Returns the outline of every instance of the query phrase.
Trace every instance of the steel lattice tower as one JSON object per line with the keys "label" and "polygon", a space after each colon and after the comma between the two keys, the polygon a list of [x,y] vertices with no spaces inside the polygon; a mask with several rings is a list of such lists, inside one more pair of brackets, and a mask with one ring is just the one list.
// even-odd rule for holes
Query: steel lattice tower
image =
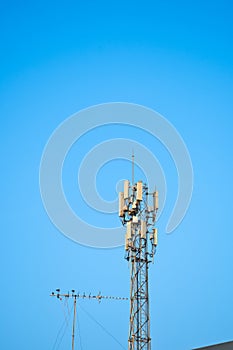
{"label": "steel lattice tower", "polygon": [[134,184],[126,180],[124,183],[124,192],[119,192],[119,215],[124,226],[126,226],[125,247],[126,254],[125,257],[130,263],[130,321],[128,345],[128,350],[151,350],[150,325],[149,300],[148,281],[148,271],[150,262],[152,262],[157,244],[157,228],[155,228],[156,215],[158,208],[158,192],[149,193],[147,185],[140,181]]}

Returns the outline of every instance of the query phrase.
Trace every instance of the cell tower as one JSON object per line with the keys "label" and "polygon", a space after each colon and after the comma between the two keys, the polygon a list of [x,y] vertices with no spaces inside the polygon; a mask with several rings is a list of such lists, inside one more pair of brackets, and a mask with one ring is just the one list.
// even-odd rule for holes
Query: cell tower
{"label": "cell tower", "polygon": [[151,350],[150,323],[149,301],[148,282],[148,273],[149,265],[153,260],[157,244],[157,228],[155,228],[156,216],[158,208],[158,191],[150,193],[148,190],[148,186],[141,181],[134,183],[134,157],[133,155],[132,178],[132,185],[128,180],[124,181],[124,192],[119,192],[119,216],[122,220],[122,224],[126,226],[125,245],[125,249],[126,253],[125,258],[130,262],[130,320],[128,346],[128,350]]}

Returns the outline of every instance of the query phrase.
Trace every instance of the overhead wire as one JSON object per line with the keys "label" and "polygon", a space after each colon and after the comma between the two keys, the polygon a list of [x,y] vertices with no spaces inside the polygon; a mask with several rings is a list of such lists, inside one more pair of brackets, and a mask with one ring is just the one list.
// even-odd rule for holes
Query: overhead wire
{"label": "overhead wire", "polygon": [[70,315],[70,312],[68,304],[68,300],[69,299],[65,298],[65,302],[61,304],[63,305],[63,311],[66,322],[68,325],[68,319]]}
{"label": "overhead wire", "polygon": [[[53,345],[52,350],[58,349],[59,348],[64,337],[66,331],[68,327],[71,315],[71,312],[69,312],[68,317],[68,319],[65,317],[64,321],[63,321],[61,326],[58,331],[57,335],[55,339],[55,341]],[[60,336],[60,340],[58,344],[58,342]],[[71,310],[72,312],[72,309]]]}
{"label": "overhead wire", "polygon": [[91,319],[100,327],[101,327],[103,331],[111,337],[119,346],[125,350],[127,350],[118,340],[115,336],[110,333],[100,322],[95,319],[93,315],[92,315],[80,305],[79,306],[89,317]]}
{"label": "overhead wire", "polygon": [[82,350],[83,349],[82,344],[81,332],[79,318],[79,313],[78,311],[76,315],[77,319],[77,323],[78,333],[79,341],[80,349]]}
{"label": "overhead wire", "polygon": [[[59,342],[56,349],[60,349],[59,348],[61,344],[65,334],[68,327],[71,316],[71,313],[68,318],[68,323],[66,325],[64,330],[62,334]],[[71,312],[73,308],[74,307],[72,307]]]}

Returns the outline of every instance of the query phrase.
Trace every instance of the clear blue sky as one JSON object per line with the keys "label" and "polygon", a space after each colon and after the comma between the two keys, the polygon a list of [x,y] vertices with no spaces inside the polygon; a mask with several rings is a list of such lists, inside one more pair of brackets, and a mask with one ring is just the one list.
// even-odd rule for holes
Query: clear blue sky
{"label": "clear blue sky", "polygon": [[[177,181],[174,165],[160,144],[152,149],[163,166],[168,183],[168,200],[158,225],[160,233],[158,252],[155,263],[150,270],[152,350],[187,350],[196,347],[233,339],[233,278],[232,191],[233,107],[233,45],[232,2],[228,0],[216,1],[86,1],[42,2],[0,2],[1,49],[0,82],[1,150],[1,232],[2,242],[1,265],[1,331],[0,348],[6,350],[20,349],[51,350],[64,317],[62,303],[49,297],[50,291],[58,287],[96,293],[100,290],[103,294],[125,296],[129,294],[129,272],[123,249],[99,250],[78,245],[60,234],[50,221],[43,207],[39,190],[39,165],[44,146],[54,129],[69,116],[83,108],[103,102],[118,101],[138,103],[154,109],[166,117],[182,135],[191,155],[195,175],[193,198],[185,219],[172,235],[166,235],[164,231],[175,197]],[[80,306],[86,310],[127,348],[129,306],[126,302],[101,302],[81,301]],[[83,349],[120,349],[119,345],[80,308],[78,314]],[[71,160],[66,168],[67,194],[75,207],[74,184],[68,180],[75,181],[74,166]],[[100,191],[104,180],[115,174],[116,167],[109,164],[98,179]],[[88,144],[74,147],[72,158],[78,169],[79,156]],[[59,349],[70,348],[69,327]],[[97,133],[88,137],[93,142],[107,139],[106,134]],[[134,138],[150,146],[149,135],[136,134]],[[108,193],[101,194],[108,199],[113,199],[116,191],[111,181]],[[76,210],[83,216],[89,215],[85,208],[76,206]],[[112,129],[110,135],[119,136],[126,131]],[[91,218],[102,225],[103,216]],[[122,165],[122,173],[129,169]]]}

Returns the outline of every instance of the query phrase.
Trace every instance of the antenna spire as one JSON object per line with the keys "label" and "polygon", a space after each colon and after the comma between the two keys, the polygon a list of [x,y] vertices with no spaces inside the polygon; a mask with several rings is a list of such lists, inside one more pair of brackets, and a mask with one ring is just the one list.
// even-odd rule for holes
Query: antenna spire
{"label": "antenna spire", "polygon": [[134,149],[132,152],[132,187],[134,183]]}

